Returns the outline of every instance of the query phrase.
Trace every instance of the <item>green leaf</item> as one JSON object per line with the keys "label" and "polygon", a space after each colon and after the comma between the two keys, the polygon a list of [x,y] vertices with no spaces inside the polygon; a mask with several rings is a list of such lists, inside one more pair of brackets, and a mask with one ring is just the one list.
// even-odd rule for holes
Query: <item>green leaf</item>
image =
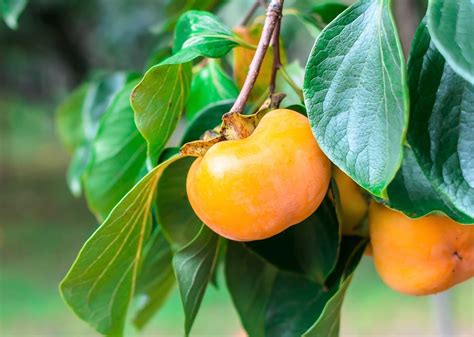
{"label": "green leaf", "polygon": [[444,59],[430,38],[429,31],[422,22],[415,36],[409,64],[409,81],[411,98],[411,106],[410,127],[408,131],[408,141],[423,172],[442,199],[447,200],[460,212],[471,218],[474,218],[474,164],[473,157],[474,139],[472,130],[474,129],[474,86],[457,74]]}
{"label": "green leaf", "polygon": [[193,119],[196,114],[204,108],[213,103],[223,100],[236,98],[238,94],[238,90],[236,85],[232,79],[227,75],[215,60],[210,59],[207,64],[196,74],[192,81],[189,97],[186,106],[186,114],[189,119]]}
{"label": "green leaf", "polygon": [[298,87],[298,93],[295,90],[282,73],[282,71],[277,72],[276,81],[276,92],[281,92],[286,94],[283,103],[286,105],[302,105],[301,90],[303,84],[304,76],[304,68],[302,68],[298,60],[296,60],[284,66],[284,70],[288,75],[293,83]]}
{"label": "green leaf", "polygon": [[226,265],[226,280],[232,299],[247,332],[251,337],[261,337],[265,336],[280,337],[301,336],[306,330],[314,328],[314,321],[326,321],[318,328],[321,332],[320,336],[327,336],[323,329],[326,325],[328,333],[332,328],[332,324],[326,324],[333,320],[339,320],[339,310],[333,310],[336,299],[332,300],[333,296],[342,296],[339,290],[358,264],[366,243],[366,239],[349,240],[345,238],[341,245],[341,252],[334,275],[336,277],[329,288],[314,282],[300,275],[278,269],[257,255],[240,243],[228,242]]}
{"label": "green leaf", "polygon": [[82,178],[85,171],[88,165],[91,152],[91,146],[89,142],[84,139],[80,146],[78,146],[74,152],[67,171],[66,178],[68,186],[71,192],[75,197],[79,197],[82,192]]}
{"label": "green leaf", "polygon": [[[57,114],[57,121],[60,134],[65,133],[71,134],[68,139],[62,138],[66,143],[70,150],[74,150],[73,157],[67,175],[68,184],[71,191],[74,195],[79,196],[82,191],[82,178],[89,164],[92,151],[92,143],[95,138],[101,118],[116,95],[124,86],[128,82],[136,77],[134,73],[117,72],[115,73],[107,73],[99,75],[93,80],[85,85],[87,89],[79,89],[70,96],[63,105],[59,107]],[[74,127],[73,123],[77,123]],[[88,92],[81,92],[85,90]]]}
{"label": "green leaf", "polygon": [[188,336],[205,292],[207,285],[212,277],[218,256],[219,236],[203,225],[200,231],[193,241],[176,253],[173,259],[173,264],[178,282],[182,302],[185,314],[185,335]]}
{"label": "green leaf", "polygon": [[141,81],[132,92],[131,97],[131,101],[132,107],[135,112],[135,121],[138,129],[147,142],[148,146],[147,154],[152,164],[156,163],[159,154],[166,144],[175,129],[183,111],[189,92],[191,76],[191,65],[188,63],[184,64],[161,64],[153,67],[148,70]]}
{"label": "green leaf", "polygon": [[216,10],[228,0],[168,0],[165,8],[167,20],[158,24],[153,30],[156,31],[172,31],[175,27],[176,23],[181,15],[186,11],[193,10],[200,10],[211,11],[211,12]]}
{"label": "green leaf", "polygon": [[330,200],[326,198],[316,211],[310,216],[302,222],[289,228],[283,232],[268,239],[250,242],[246,245],[256,252],[262,257],[280,269],[303,274],[316,283],[323,284],[328,276],[334,268],[337,260],[339,241],[339,226],[335,210]]}
{"label": "green leaf", "polygon": [[170,64],[183,63],[191,61],[198,57],[220,58],[226,54],[233,48],[239,45],[239,43],[243,43],[235,34],[214,15],[208,12],[192,10],[187,12],[181,16],[176,25],[173,49],[174,55],[164,62]]}
{"label": "green leaf", "polygon": [[265,326],[265,331],[267,336],[289,337],[300,336],[312,325],[314,321],[321,313],[325,304],[330,298],[333,291],[325,290],[322,285],[312,282],[300,276],[284,272],[279,272],[273,284],[271,295],[266,309]]}
{"label": "green leaf", "polygon": [[453,203],[442,193],[438,193],[421,169],[415,157],[411,148],[405,147],[403,163],[395,178],[387,189],[389,198],[388,206],[401,211],[408,216],[414,218],[421,217],[434,212],[441,212],[458,222],[467,224],[474,223],[474,219],[459,211]]}
{"label": "green leaf", "polygon": [[333,162],[361,186],[377,196],[384,197],[386,188],[395,175],[401,163],[404,138],[408,118],[408,100],[403,57],[393,18],[390,9],[390,0],[360,0],[345,11],[326,27],[316,42],[306,67],[304,90],[305,101],[311,126],[318,142],[322,149]]}
{"label": "green leaf", "polygon": [[193,240],[202,226],[202,221],[197,217],[192,209],[187,197],[186,186],[186,181],[187,173],[191,165],[195,158],[188,157],[171,164],[165,169],[157,186],[157,193],[159,197],[157,200],[157,205],[158,221],[166,237],[174,248],[181,248]]}
{"label": "green leaf", "polygon": [[332,276],[335,281],[329,286],[336,287],[337,291],[332,296],[325,304],[323,311],[315,323],[303,335],[303,337],[317,337],[321,336],[334,337],[339,337],[339,329],[341,310],[345,294],[352,278],[353,273],[360,261],[362,257],[367,244],[367,239],[355,236],[353,237],[344,237],[341,244],[340,254],[336,268]]}
{"label": "green leaf", "polygon": [[88,89],[88,84],[83,84],[72,92],[61,104],[56,111],[56,127],[59,138],[63,145],[69,153],[73,153],[76,148],[79,147],[84,138],[84,129],[82,125],[82,111]]}
{"label": "green leaf", "polygon": [[222,121],[222,115],[230,110],[235,100],[225,100],[223,101],[217,102],[209,105],[202,110],[195,114],[195,116],[186,129],[181,140],[181,145],[191,141],[198,140],[205,131],[210,130],[219,125]]}
{"label": "green leaf", "polygon": [[318,15],[321,19],[324,24],[328,24],[332,21],[341,13],[349,7],[345,4],[338,1],[331,0],[319,2],[313,5],[311,9],[311,12]]}
{"label": "green leaf", "polygon": [[302,336],[305,337],[318,337],[322,336],[329,337],[339,337],[340,317],[340,313],[342,306],[345,294],[349,285],[351,281],[352,277],[348,277],[337,291],[327,302],[319,318],[313,326],[308,329]]}
{"label": "green leaf", "polygon": [[134,114],[129,99],[132,88],[136,85],[137,80],[129,83],[119,92],[102,117],[96,136],[92,144],[92,152],[90,162],[84,176],[84,188],[90,209],[102,219],[106,216],[115,205],[133,186],[139,179],[144,171],[146,156],[146,143],[136,127],[134,120]]}
{"label": "green leaf", "polygon": [[0,11],[3,18],[8,27],[15,30],[18,26],[18,18],[23,11],[27,4],[27,0],[0,0]]}
{"label": "green leaf", "polygon": [[472,84],[474,84],[474,26],[473,22],[474,12],[474,2],[470,0],[447,1],[443,0],[430,0],[428,8],[428,27],[434,43],[440,52],[447,61],[452,69]]}
{"label": "green leaf", "polygon": [[136,295],[139,306],[133,320],[134,325],[139,329],[142,329],[162,306],[173,288],[175,282],[175,278],[172,263],[172,251],[167,241],[159,230],[155,229],[143,254],[144,255],[140,273],[138,277]]}
{"label": "green leaf", "polygon": [[245,247],[243,244],[235,242],[229,241],[226,255],[225,272],[227,285],[234,304],[238,312],[244,327],[250,337],[265,337],[265,312],[275,278],[278,272],[276,268]]}
{"label": "green leaf", "polygon": [[115,336],[123,336],[123,331],[128,308],[134,294],[139,268],[142,258],[142,251],[151,230],[151,210],[157,182],[165,167],[181,157],[176,156],[158,166],[151,171],[116,205],[102,225],[95,231],[82,248],[73,265],[60,285],[61,294],[76,315],[94,327],[99,333]]}

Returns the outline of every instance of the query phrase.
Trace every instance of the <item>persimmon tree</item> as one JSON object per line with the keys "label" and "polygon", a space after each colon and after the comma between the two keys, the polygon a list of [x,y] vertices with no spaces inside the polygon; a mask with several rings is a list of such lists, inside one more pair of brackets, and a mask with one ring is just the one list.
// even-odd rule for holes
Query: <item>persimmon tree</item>
{"label": "persimmon tree", "polygon": [[[228,28],[214,13],[224,0],[188,1],[169,1],[167,21],[161,25],[162,48],[156,50],[145,73],[117,72],[99,74],[76,89],[58,109],[57,124],[60,137],[72,158],[66,178],[73,194],[82,195],[101,224],[85,243],[60,286],[61,295],[77,316],[106,336],[122,336],[128,323],[141,330],[161,307],[172,289],[178,285],[185,314],[184,333],[189,336],[207,286],[211,286],[222,267],[230,295],[248,336],[339,336],[340,308],[354,272],[374,232],[373,253],[383,278],[394,288],[413,294],[424,294],[445,289],[474,275],[474,196],[474,3],[469,0],[429,0],[427,13],[417,29],[407,62],[403,56],[390,0],[359,0],[350,5],[335,1],[319,1],[312,5],[286,0],[256,1],[242,16],[241,26]],[[295,196],[309,178],[324,176],[320,169],[301,170],[303,159],[294,155],[304,145],[293,140],[304,130],[287,126],[280,134],[267,116],[280,108],[299,113],[297,120],[311,128],[310,139],[333,165],[333,182],[321,183],[324,197],[313,204],[310,214],[296,224],[289,220],[262,240],[249,240],[247,236],[218,235],[209,219],[231,219],[235,230],[240,216],[250,207],[272,224],[271,201],[278,205],[278,216],[287,220],[286,214],[306,201]],[[196,203],[191,206],[186,188],[189,169],[195,160],[202,160],[224,142],[240,142],[241,147],[271,148],[275,156],[254,150],[252,161],[222,160],[217,163],[228,176],[212,186],[228,186],[213,196],[201,179]],[[303,26],[316,39],[304,69],[291,60],[281,33],[290,17],[298,18],[290,24]],[[425,279],[423,289],[413,288],[409,274],[392,276],[400,268],[451,268],[457,276],[443,281],[436,273]],[[8,0],[2,7],[3,16],[12,27],[25,1],[15,8]],[[284,190],[288,199],[270,194],[273,173],[282,182],[294,182]],[[187,121],[178,147],[167,146],[181,119]],[[429,250],[440,242],[445,256],[432,256],[417,251],[419,245]],[[405,232],[395,242],[397,220],[414,233],[416,240]],[[378,222],[369,229],[368,217],[369,202],[379,211],[369,220]],[[402,249],[403,256],[392,261],[386,249]],[[242,220],[242,233],[257,229]],[[269,132],[252,137],[265,124]],[[211,207],[200,207],[201,212],[193,212],[199,202]],[[268,206],[258,208],[262,197]],[[214,175],[209,159],[206,169]],[[450,245],[461,236],[464,242]],[[286,144],[301,144],[297,149]],[[441,229],[437,224],[450,222]]]}

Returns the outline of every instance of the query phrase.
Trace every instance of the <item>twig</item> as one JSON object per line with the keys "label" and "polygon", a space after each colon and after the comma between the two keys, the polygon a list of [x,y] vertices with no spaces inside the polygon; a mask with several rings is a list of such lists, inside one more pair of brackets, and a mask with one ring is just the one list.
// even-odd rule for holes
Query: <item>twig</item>
{"label": "twig", "polygon": [[297,95],[298,95],[301,101],[303,101],[304,100],[303,95],[303,93],[300,87],[295,83],[286,70],[283,66],[279,69],[282,76],[285,80],[292,88]]}
{"label": "twig", "polygon": [[240,26],[244,26],[247,25],[255,13],[259,6],[261,6],[265,9],[266,5],[264,0],[256,0],[245,16],[242,20],[240,24]]}
{"label": "twig", "polygon": [[274,29],[281,16],[284,0],[271,0],[267,10],[266,18],[261,36],[253,59],[249,67],[249,70],[241,91],[230,111],[238,113],[242,113],[258,76],[263,60],[270,43]]}
{"label": "twig", "polygon": [[281,14],[275,27],[272,38],[271,45],[273,49],[273,62],[270,83],[269,88],[270,94],[274,94],[275,93],[275,89],[276,75],[281,66],[280,49],[280,44],[279,42],[280,36],[281,18]]}

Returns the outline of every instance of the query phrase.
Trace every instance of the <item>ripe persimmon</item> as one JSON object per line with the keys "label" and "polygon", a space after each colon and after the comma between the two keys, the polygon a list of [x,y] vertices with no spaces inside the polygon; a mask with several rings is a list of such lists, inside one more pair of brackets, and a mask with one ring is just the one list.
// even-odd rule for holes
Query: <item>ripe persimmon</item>
{"label": "ripe persimmon", "polygon": [[337,185],[342,214],[342,222],[341,227],[343,235],[363,235],[364,229],[360,226],[368,211],[368,202],[363,193],[361,187],[342,171],[334,165],[332,175]]}
{"label": "ripe persimmon", "polygon": [[312,133],[307,118],[297,112],[285,109],[269,111],[261,120],[252,134],[244,139],[224,141],[215,144],[192,164],[187,177],[187,194],[193,210],[203,222],[220,235],[238,241],[250,241],[268,238],[305,219],[315,211],[322,201],[327,191],[330,179],[331,169],[330,162],[320,149]]}
{"label": "ripe persimmon", "polygon": [[424,295],[436,293],[447,289],[474,276],[474,226],[462,225],[445,216],[431,215],[416,219],[412,219],[399,212],[373,202],[369,207],[369,221],[371,241],[375,266],[383,281],[394,289],[400,292],[413,295]]}

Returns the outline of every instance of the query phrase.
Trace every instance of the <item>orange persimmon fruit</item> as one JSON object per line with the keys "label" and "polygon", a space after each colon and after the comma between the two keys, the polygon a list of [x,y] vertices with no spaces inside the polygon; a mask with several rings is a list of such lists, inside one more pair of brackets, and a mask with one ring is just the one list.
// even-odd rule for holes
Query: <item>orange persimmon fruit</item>
{"label": "orange persimmon fruit", "polygon": [[399,212],[374,202],[369,206],[369,222],[371,242],[375,267],[384,282],[392,288],[402,293],[413,295],[424,295],[433,294],[447,289],[474,276],[474,226],[460,224],[447,217],[438,215],[430,215],[416,219],[412,219]]}
{"label": "orange persimmon fruit", "polygon": [[362,234],[360,226],[367,214],[368,210],[368,202],[361,188],[351,178],[334,165],[332,175],[336,183],[338,190],[339,198],[341,206],[342,220],[341,229],[343,235],[357,235]]}
{"label": "orange persimmon fruit", "polygon": [[190,168],[187,178],[187,192],[190,203],[197,216],[210,228],[224,237],[238,241],[250,241],[264,239],[275,235],[305,219],[317,209],[326,194],[330,180],[331,168],[330,162],[320,149],[311,131],[308,119],[295,111],[284,109],[269,111],[261,120],[252,134],[247,138],[220,142],[214,145],[201,157],[197,158]]}

